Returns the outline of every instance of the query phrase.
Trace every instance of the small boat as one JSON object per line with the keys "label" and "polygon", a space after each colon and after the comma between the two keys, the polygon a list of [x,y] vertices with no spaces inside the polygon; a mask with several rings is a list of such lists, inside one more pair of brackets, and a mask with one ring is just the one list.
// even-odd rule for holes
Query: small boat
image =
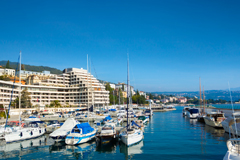
{"label": "small boat", "polygon": [[108,116],[103,119],[103,123],[105,124],[113,121],[110,115]]}
{"label": "small boat", "polygon": [[23,128],[21,128],[18,130],[9,134],[6,134],[4,138],[5,138],[6,143],[9,143],[19,141],[30,139],[36,138],[39,137],[44,134],[46,130],[45,129],[43,126],[40,125],[44,122],[40,121],[38,122],[34,121],[34,122],[25,123]]}
{"label": "small boat", "polygon": [[102,144],[103,144],[115,141],[117,136],[116,133],[116,127],[115,123],[108,123],[106,124],[102,127],[100,132],[96,134],[97,140]]}
{"label": "small boat", "polygon": [[116,115],[119,117],[126,117],[126,111],[124,110],[119,110],[118,114]]}
{"label": "small boat", "polygon": [[49,121],[47,124],[46,129],[46,133],[51,133],[57,129],[58,129],[62,126],[61,125],[57,120],[51,120],[53,121]]}
{"label": "small boat", "polygon": [[149,117],[147,116],[140,116],[139,115],[138,120],[142,120],[143,124],[147,124],[145,123],[149,122]]}
{"label": "small boat", "polygon": [[186,113],[188,118],[192,119],[196,119],[199,115],[199,109],[195,108],[189,108]]}
{"label": "small boat", "polygon": [[191,108],[189,107],[184,107],[182,111],[183,116],[187,116],[187,111]]}
{"label": "small boat", "polygon": [[66,137],[78,123],[79,124],[81,123],[79,122],[73,118],[68,118],[61,127],[50,134],[49,137],[50,137],[56,141],[57,142],[64,141]]}
{"label": "small boat", "polygon": [[119,112],[115,109],[109,109],[109,112],[110,116],[115,117],[117,117],[118,113]]}
{"label": "small boat", "polygon": [[29,118],[25,118],[24,121],[32,122],[36,121],[40,121],[40,118],[38,118],[35,116],[30,116]]}
{"label": "small boat", "polygon": [[95,133],[96,135],[97,130],[91,127],[88,122],[84,123],[83,123],[75,125],[75,126],[72,130],[70,134],[68,134],[65,140],[65,143],[69,145],[75,145],[84,143],[89,141],[95,138]]}
{"label": "small boat", "polygon": [[205,123],[210,126],[218,128],[223,128],[222,124],[221,122],[225,120],[225,118],[224,113],[218,112],[208,112],[204,118]]}
{"label": "small boat", "polygon": [[145,116],[147,116],[151,117],[153,114],[152,109],[146,109],[144,113]]}

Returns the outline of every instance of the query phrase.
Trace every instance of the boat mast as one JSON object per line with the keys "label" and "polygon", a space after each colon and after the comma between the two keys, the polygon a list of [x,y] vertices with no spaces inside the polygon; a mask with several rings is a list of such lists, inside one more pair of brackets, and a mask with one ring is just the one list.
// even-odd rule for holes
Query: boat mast
{"label": "boat mast", "polygon": [[199,92],[200,90],[199,95],[200,93],[199,105],[201,108],[201,99],[202,101],[201,96],[201,78],[199,76]]}
{"label": "boat mast", "polygon": [[21,129],[21,50],[20,52],[19,67],[19,125]]}
{"label": "boat mast", "polygon": [[203,87],[203,99],[204,111],[203,113],[205,114],[205,98],[204,89],[204,85]]}
{"label": "boat mast", "polygon": [[127,63],[127,130],[129,126],[128,117],[128,111],[129,97],[129,92],[128,94],[129,90],[129,58],[128,56]]}
{"label": "boat mast", "polygon": [[87,55],[87,101],[88,115],[88,124],[89,122],[89,99],[88,86],[89,85],[88,80],[88,53]]}

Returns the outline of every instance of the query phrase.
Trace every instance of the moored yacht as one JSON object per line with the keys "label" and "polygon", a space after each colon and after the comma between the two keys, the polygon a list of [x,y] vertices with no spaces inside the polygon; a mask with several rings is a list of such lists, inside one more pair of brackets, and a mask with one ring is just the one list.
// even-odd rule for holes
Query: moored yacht
{"label": "moored yacht", "polygon": [[224,113],[218,112],[208,112],[204,118],[205,123],[210,126],[218,128],[222,128],[222,124],[221,122],[225,120],[225,118]]}
{"label": "moored yacht", "polygon": [[50,134],[49,137],[50,137],[56,141],[57,142],[64,141],[66,137],[78,123],[79,124],[81,123],[79,122],[73,118],[68,118],[61,127]]}
{"label": "moored yacht", "polygon": [[191,108],[189,107],[184,107],[182,111],[183,116],[187,116],[187,111]]}
{"label": "moored yacht", "polygon": [[187,117],[191,119],[196,119],[199,115],[199,109],[195,108],[189,108],[186,113]]}
{"label": "moored yacht", "polygon": [[23,128],[21,128],[18,130],[9,134],[6,134],[4,138],[5,138],[6,143],[14,142],[28,139],[32,139],[40,136],[44,134],[46,130],[45,129],[41,124],[43,122],[39,121],[41,122],[33,122],[25,123]]}
{"label": "moored yacht", "polygon": [[85,123],[77,124],[72,130],[70,134],[68,134],[65,140],[65,143],[69,145],[75,145],[87,142],[93,139],[94,137],[95,139],[95,135],[97,131],[96,129],[91,127],[88,122]]}
{"label": "moored yacht", "polygon": [[116,131],[116,127],[115,123],[109,123],[107,124],[106,124],[102,127],[100,132],[96,134],[97,139],[100,143],[105,144],[103,143],[108,143],[116,140],[117,136]]}

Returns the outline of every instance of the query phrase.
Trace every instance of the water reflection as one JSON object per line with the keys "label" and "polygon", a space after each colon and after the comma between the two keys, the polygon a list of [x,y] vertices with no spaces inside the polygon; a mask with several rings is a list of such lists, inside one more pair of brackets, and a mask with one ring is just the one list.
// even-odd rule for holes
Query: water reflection
{"label": "water reflection", "polygon": [[129,147],[124,144],[120,142],[120,146],[119,144],[120,149],[120,153],[124,153],[127,157],[128,156],[136,154],[140,154],[143,153],[142,148],[144,145],[143,141],[142,141],[137,144],[130,146]]}
{"label": "water reflection", "polygon": [[66,151],[71,153],[76,159],[83,159],[88,158],[88,159],[93,156],[94,151],[96,146],[95,141],[91,141],[91,142],[84,143],[79,145],[74,146],[68,145],[66,145]]}
{"label": "water reflection", "polygon": [[225,133],[225,130],[220,128],[216,128],[206,125],[204,126],[204,130],[206,133],[210,133],[213,138],[219,141],[219,140],[222,141],[222,140],[226,141],[228,139],[228,135],[229,134]]}
{"label": "water reflection", "polygon": [[116,149],[118,144],[118,142],[116,143],[111,143],[103,144],[97,143],[96,147],[96,151],[100,153],[116,153]]}
{"label": "water reflection", "polygon": [[7,144],[6,145],[5,141],[1,141],[0,144],[0,157],[3,158],[8,158],[22,156],[30,153],[39,152],[39,150],[42,150],[39,147],[53,144],[54,142],[50,140],[48,140],[47,135],[46,137],[45,135],[35,139],[26,140],[18,142],[15,142]]}

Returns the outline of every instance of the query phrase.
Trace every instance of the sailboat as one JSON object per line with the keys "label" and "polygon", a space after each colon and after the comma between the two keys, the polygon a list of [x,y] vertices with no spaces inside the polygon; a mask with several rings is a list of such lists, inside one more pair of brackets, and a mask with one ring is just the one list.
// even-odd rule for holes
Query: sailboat
{"label": "sailboat", "polygon": [[[88,122],[75,125],[75,126],[72,130],[70,134],[68,134],[65,140],[65,143],[71,145],[75,145],[84,143],[89,141],[96,137],[95,136],[95,135],[97,131],[96,129],[91,127],[89,123],[89,100],[88,98],[87,102],[88,114]],[[88,88],[89,90],[88,83],[88,59],[87,61],[87,97],[89,98],[89,93]]]}
{"label": "sailboat", "polygon": [[[229,131],[229,135],[230,139],[227,142],[227,144],[228,150],[223,159],[224,160],[240,160],[240,138],[238,138],[238,131],[239,130],[235,129],[235,132],[232,132],[234,138],[231,138],[231,131]],[[240,119],[236,119],[235,116],[233,113],[233,118],[229,123],[229,129],[233,129],[232,128],[233,123],[235,126],[235,128],[237,128],[237,123],[240,123]],[[229,87],[230,97],[231,98],[232,112],[234,113],[234,109],[233,106],[231,93],[230,89],[230,85]]]}
{"label": "sailboat", "polygon": [[45,129],[41,124],[42,122],[40,121],[36,122],[30,122],[26,124],[25,122],[24,127],[25,128],[22,128],[21,123],[21,53],[20,51],[19,68],[19,130],[15,130],[15,131],[9,134],[6,134],[4,138],[5,138],[6,143],[14,142],[23,140],[35,138],[40,136],[44,134],[46,130]]}
{"label": "sailboat", "polygon": [[138,125],[133,121],[132,120],[132,124],[130,127],[129,120],[128,112],[129,108],[129,90],[130,92],[129,87],[129,61],[128,59],[127,66],[127,124],[126,128],[122,131],[121,132],[119,136],[121,140],[125,145],[130,146],[139,142],[143,139],[143,131],[142,131],[140,126]]}

